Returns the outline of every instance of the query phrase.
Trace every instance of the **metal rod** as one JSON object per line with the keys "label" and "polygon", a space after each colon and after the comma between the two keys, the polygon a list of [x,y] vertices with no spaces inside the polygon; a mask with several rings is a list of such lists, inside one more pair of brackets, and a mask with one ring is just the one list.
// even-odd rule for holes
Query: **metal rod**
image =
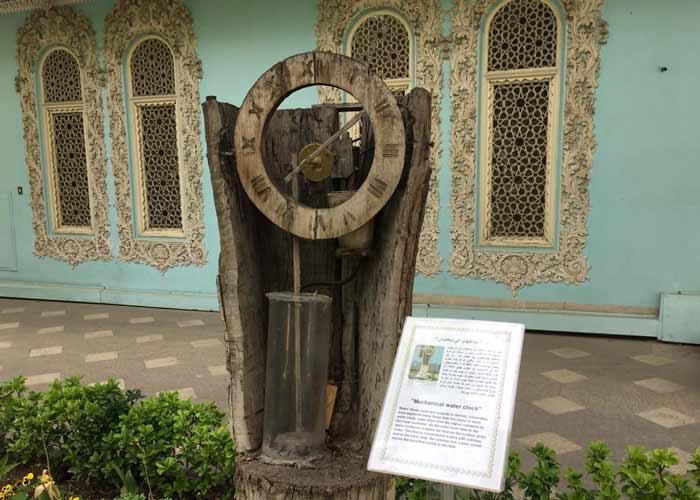
{"label": "metal rod", "polygon": [[[294,336],[295,344],[294,348],[295,362],[295,417],[296,431],[301,432],[303,428],[301,385],[302,374],[301,359],[301,317],[302,306],[301,302],[294,301],[294,326],[295,332]],[[292,235],[293,267],[293,291],[295,296],[299,296],[301,292],[300,248],[300,242],[297,236]],[[295,177],[292,186],[292,196],[295,201],[299,201],[299,179]],[[292,160],[292,167],[297,168],[297,156],[293,153]]]}

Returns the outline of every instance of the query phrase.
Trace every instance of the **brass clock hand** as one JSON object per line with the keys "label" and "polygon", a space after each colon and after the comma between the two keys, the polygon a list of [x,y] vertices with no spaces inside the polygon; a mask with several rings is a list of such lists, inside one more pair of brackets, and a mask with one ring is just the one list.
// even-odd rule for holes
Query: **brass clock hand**
{"label": "brass clock hand", "polygon": [[295,174],[299,173],[306,164],[315,158],[343,134],[349,130],[353,126],[365,116],[367,116],[367,112],[363,110],[357,114],[335,133],[326,140],[325,142],[302,161],[283,179],[288,183],[293,178]]}

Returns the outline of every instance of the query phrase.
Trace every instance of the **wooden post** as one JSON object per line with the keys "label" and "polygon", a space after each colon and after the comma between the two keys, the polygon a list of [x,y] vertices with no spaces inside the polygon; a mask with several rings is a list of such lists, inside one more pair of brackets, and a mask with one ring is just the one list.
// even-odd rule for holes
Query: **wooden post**
{"label": "wooden post", "polygon": [[[394,497],[392,477],[366,472],[367,452],[381,407],[404,319],[410,314],[417,249],[430,176],[428,161],[430,134],[430,94],[418,87],[402,100],[407,150],[401,181],[390,200],[375,218],[375,239],[371,257],[337,260],[335,240],[300,241],[301,284],[325,282],[303,291],[316,291],[332,296],[335,310],[329,379],[338,384],[337,402],[328,443],[333,451],[333,459],[312,470],[264,464],[255,457],[260,444],[264,393],[264,370],[267,305],[262,292],[290,289],[293,285],[293,245],[291,236],[276,227],[255,209],[240,185],[231,144],[238,109],[209,97],[204,105],[208,156],[221,237],[219,284],[222,313],[226,321],[227,367],[230,373],[230,411],[234,438],[241,454],[236,472],[236,498],[243,500],[328,500],[332,499],[383,500]],[[337,110],[330,106],[320,106],[307,110],[278,111],[271,122],[266,150],[269,165],[280,169],[271,176],[280,189],[289,189],[282,180],[294,167],[288,158],[310,142],[322,143],[340,128]],[[345,178],[352,151],[341,140],[336,149],[336,176]],[[330,186],[301,183],[299,199],[322,203],[320,196]],[[355,274],[355,279],[341,286],[327,285]],[[361,149],[370,149],[371,134],[366,134]],[[353,177],[362,178],[362,172],[354,172]]]}

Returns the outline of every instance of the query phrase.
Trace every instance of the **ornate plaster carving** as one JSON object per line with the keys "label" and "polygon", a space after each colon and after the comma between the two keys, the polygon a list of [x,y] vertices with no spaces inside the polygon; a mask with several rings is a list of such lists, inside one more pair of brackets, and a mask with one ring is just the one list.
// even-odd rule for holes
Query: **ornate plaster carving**
{"label": "ornate plaster carving", "polygon": [[[431,275],[439,274],[441,262],[438,250],[439,172],[441,151],[440,142],[440,113],[442,86],[442,12],[439,0],[360,0],[351,2],[343,0],[320,0],[319,15],[316,27],[318,50],[342,53],[344,37],[351,26],[351,21],[358,15],[365,11],[382,8],[389,8],[400,12],[410,24],[415,36],[416,64],[415,72],[417,85],[425,88],[432,93],[432,125],[431,140],[434,145],[431,152],[431,163],[432,171],[417,259],[416,269],[420,274]],[[323,102],[340,102],[340,92],[336,90],[321,88],[321,98]]]}
{"label": "ornate plaster carving", "polygon": [[[106,18],[105,33],[105,57],[108,79],[108,103],[119,238],[121,258],[126,261],[147,263],[163,272],[174,266],[201,265],[206,263],[207,255],[203,240],[205,231],[203,220],[202,163],[200,132],[199,81],[202,77],[202,66],[197,54],[191,13],[179,0],[118,0],[113,10]],[[184,239],[140,239],[135,234],[128,146],[125,89],[122,73],[122,62],[127,50],[138,37],[155,33],[168,43],[173,51],[175,60],[177,107],[180,122],[179,139],[184,146],[181,150],[183,198],[183,219]]]}
{"label": "ornate plaster carving", "polygon": [[8,14],[40,8],[48,8],[52,5],[67,5],[85,2],[86,0],[9,0],[2,0],[0,3],[0,14]]}
{"label": "ornate plaster carving", "polygon": [[589,265],[583,253],[587,237],[586,219],[589,208],[589,173],[595,148],[593,121],[595,93],[599,71],[599,46],[606,41],[607,29],[601,11],[604,0],[562,0],[567,20],[566,76],[563,127],[563,151],[560,180],[559,229],[558,247],[552,252],[480,250],[476,247],[475,225],[477,153],[476,148],[477,128],[478,57],[480,26],[486,12],[502,0],[457,0],[451,15],[454,44],[451,59],[452,132],[451,145],[452,172],[451,227],[452,253],[449,264],[449,271],[456,276],[497,281],[509,287],[515,295],[522,286],[543,282],[581,283],[587,279]]}
{"label": "ornate plaster carving", "polygon": [[[91,260],[109,260],[111,256],[108,211],[102,106],[96,36],[87,18],[68,6],[34,10],[17,32],[17,54],[18,66],[17,85],[22,113],[27,165],[30,185],[34,236],[34,255],[55,258],[75,266],[80,263]],[[36,79],[36,67],[43,51],[52,46],[61,46],[71,51],[80,65],[82,76],[82,91],[84,107],[85,144],[88,161],[92,230],[90,235],[49,234],[44,187],[44,173],[42,169]]]}

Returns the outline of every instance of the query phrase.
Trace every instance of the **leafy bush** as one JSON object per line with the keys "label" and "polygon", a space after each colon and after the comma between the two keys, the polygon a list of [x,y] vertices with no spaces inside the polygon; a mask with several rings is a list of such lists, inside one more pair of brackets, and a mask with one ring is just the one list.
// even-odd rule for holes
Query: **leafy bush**
{"label": "leafy bush", "polygon": [[235,449],[229,433],[222,425],[223,413],[212,403],[200,404],[180,400],[176,393],[167,393],[136,403],[141,397],[140,391],[122,391],[114,380],[93,386],[82,386],[78,377],[54,382],[44,394],[28,391],[22,377],[0,384],[0,474],[5,475],[18,463],[46,462],[47,468],[69,473],[72,477],[100,481],[108,480],[120,489],[124,498],[139,498],[139,493],[146,492],[181,498],[203,498],[214,489],[226,486],[232,491]]}
{"label": "leafy bush", "polygon": [[[457,490],[456,500],[513,500],[516,487],[522,490],[525,499],[538,500],[619,500],[623,499],[638,500],[700,500],[700,448],[693,454],[692,463],[694,467],[686,476],[670,473],[669,468],[678,463],[678,459],[671,451],[664,449],[647,451],[642,447],[629,447],[621,465],[615,467],[610,449],[603,442],[594,442],[588,448],[586,462],[586,474],[570,469],[563,473],[567,488],[557,491],[560,484],[560,466],[553,451],[540,444],[530,449],[537,459],[536,465],[527,473],[521,471],[521,460],[516,452],[510,455],[504,492],[494,493],[472,490]],[[401,478],[397,483],[397,496],[409,500],[426,500],[430,495],[430,486],[426,481]]]}
{"label": "leafy bush", "polygon": [[180,498],[205,497],[212,488],[227,484],[232,486],[235,457],[235,450],[229,433],[221,424],[224,414],[212,403],[196,403],[180,400],[176,393],[162,393],[156,397],[145,400],[131,408],[128,414],[122,417],[118,431],[105,438],[107,454],[103,459],[103,471],[107,476],[117,469],[123,471],[130,470],[141,481],[164,495]]}
{"label": "leafy bush", "polygon": [[56,464],[60,464],[76,477],[101,477],[101,461],[103,437],[118,430],[120,416],[126,414],[135,401],[140,398],[140,391],[122,391],[115,381],[89,386],[81,385],[78,377],[52,382],[48,391],[42,394],[27,392],[22,378],[14,379],[7,384],[11,396],[0,412],[7,422],[9,432],[5,436],[8,455],[24,462],[33,459],[44,458]]}

